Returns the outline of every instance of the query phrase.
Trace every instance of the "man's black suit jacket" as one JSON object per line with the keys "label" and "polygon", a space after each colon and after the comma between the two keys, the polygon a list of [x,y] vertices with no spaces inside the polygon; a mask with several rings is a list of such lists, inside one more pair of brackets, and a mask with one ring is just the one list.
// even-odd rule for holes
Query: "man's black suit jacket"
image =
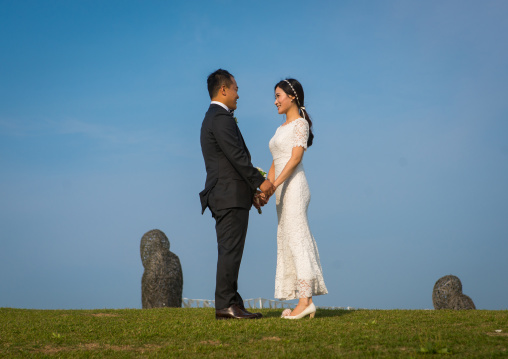
{"label": "man's black suit jacket", "polygon": [[216,210],[236,207],[250,209],[252,204],[252,199],[258,187],[264,182],[264,178],[252,164],[250,154],[234,118],[227,110],[217,104],[211,104],[202,123],[200,141],[206,168],[207,176],[204,190],[200,193],[200,197],[203,214],[210,202]]}

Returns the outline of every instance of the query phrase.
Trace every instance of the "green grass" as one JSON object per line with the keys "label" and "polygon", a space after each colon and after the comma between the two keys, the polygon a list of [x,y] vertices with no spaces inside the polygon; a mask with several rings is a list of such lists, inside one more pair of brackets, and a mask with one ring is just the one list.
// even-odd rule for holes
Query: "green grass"
{"label": "green grass", "polygon": [[260,320],[215,321],[213,309],[179,308],[143,310],[136,309],[114,310],[32,310],[1,308],[0,313],[0,357],[119,357],[123,358],[136,357],[228,358],[232,357],[257,358],[380,357],[426,357],[430,355],[462,358],[466,357],[481,358],[508,357],[508,311],[362,310],[353,311],[331,310],[318,310],[316,318],[293,321],[279,319],[281,310],[260,310],[266,317]]}

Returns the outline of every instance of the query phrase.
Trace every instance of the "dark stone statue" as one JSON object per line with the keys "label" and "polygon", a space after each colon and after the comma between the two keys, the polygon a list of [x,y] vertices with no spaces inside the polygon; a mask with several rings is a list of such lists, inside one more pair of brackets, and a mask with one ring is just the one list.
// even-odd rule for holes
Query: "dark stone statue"
{"label": "dark stone statue", "polygon": [[457,277],[452,275],[448,275],[441,278],[435,283],[432,295],[433,303],[435,309],[449,309],[449,301],[451,296],[458,293],[462,293],[462,285],[460,279]]}
{"label": "dark stone statue", "polygon": [[452,275],[448,275],[441,278],[435,283],[432,295],[433,304],[435,309],[452,309],[456,310],[469,309],[476,309],[472,299],[462,293],[462,285],[460,279],[457,277]]}
{"label": "dark stone statue", "polygon": [[162,231],[155,229],[144,234],[141,240],[140,246],[141,258],[144,268],[144,272],[142,278],[142,309],[165,307],[182,307],[183,275],[179,257],[173,253],[169,251],[170,245],[168,238]]}
{"label": "dark stone statue", "polygon": [[448,309],[461,310],[476,309],[474,303],[470,297],[464,294],[456,294],[451,297],[449,303],[450,308]]}

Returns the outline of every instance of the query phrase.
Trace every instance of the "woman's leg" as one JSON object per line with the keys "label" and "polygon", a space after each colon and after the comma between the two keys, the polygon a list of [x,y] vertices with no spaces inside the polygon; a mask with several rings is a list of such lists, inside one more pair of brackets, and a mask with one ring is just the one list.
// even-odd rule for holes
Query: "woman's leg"
{"label": "woman's leg", "polygon": [[312,297],[303,297],[305,298],[300,298],[298,303],[296,307],[293,310],[290,315],[293,316],[295,316],[299,314],[305,310],[312,302]]}
{"label": "woman's leg", "polygon": [[299,301],[297,305],[291,313],[291,317],[299,314],[307,308],[312,302],[312,291],[311,286],[309,281],[305,280],[299,280],[298,282],[299,292],[298,290],[299,297]]}

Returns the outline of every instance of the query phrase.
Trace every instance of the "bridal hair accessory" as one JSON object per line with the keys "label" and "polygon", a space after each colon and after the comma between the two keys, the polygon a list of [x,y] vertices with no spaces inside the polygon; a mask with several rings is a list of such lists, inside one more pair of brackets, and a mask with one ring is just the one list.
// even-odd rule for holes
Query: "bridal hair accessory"
{"label": "bridal hair accessory", "polygon": [[[292,90],[295,96],[297,103],[297,104],[299,108],[299,113],[300,111],[301,110],[305,110],[305,108],[304,106],[300,106],[299,100],[296,92],[294,88],[291,83],[287,80],[285,79],[284,81],[288,83]],[[302,115],[303,113],[303,118],[306,119],[306,116],[304,111],[301,111]],[[292,100],[291,102],[293,102]]]}
{"label": "bridal hair accessory", "polygon": [[306,119],[306,115],[304,111],[302,110],[305,110],[305,107],[303,106],[299,108],[299,112],[300,110],[303,115],[303,118]]}
{"label": "bridal hair accessory", "polygon": [[294,88],[291,83],[287,80],[283,80],[288,83],[292,90],[296,98],[296,99],[298,106],[299,108],[300,106],[300,105],[298,97],[296,92]]}

